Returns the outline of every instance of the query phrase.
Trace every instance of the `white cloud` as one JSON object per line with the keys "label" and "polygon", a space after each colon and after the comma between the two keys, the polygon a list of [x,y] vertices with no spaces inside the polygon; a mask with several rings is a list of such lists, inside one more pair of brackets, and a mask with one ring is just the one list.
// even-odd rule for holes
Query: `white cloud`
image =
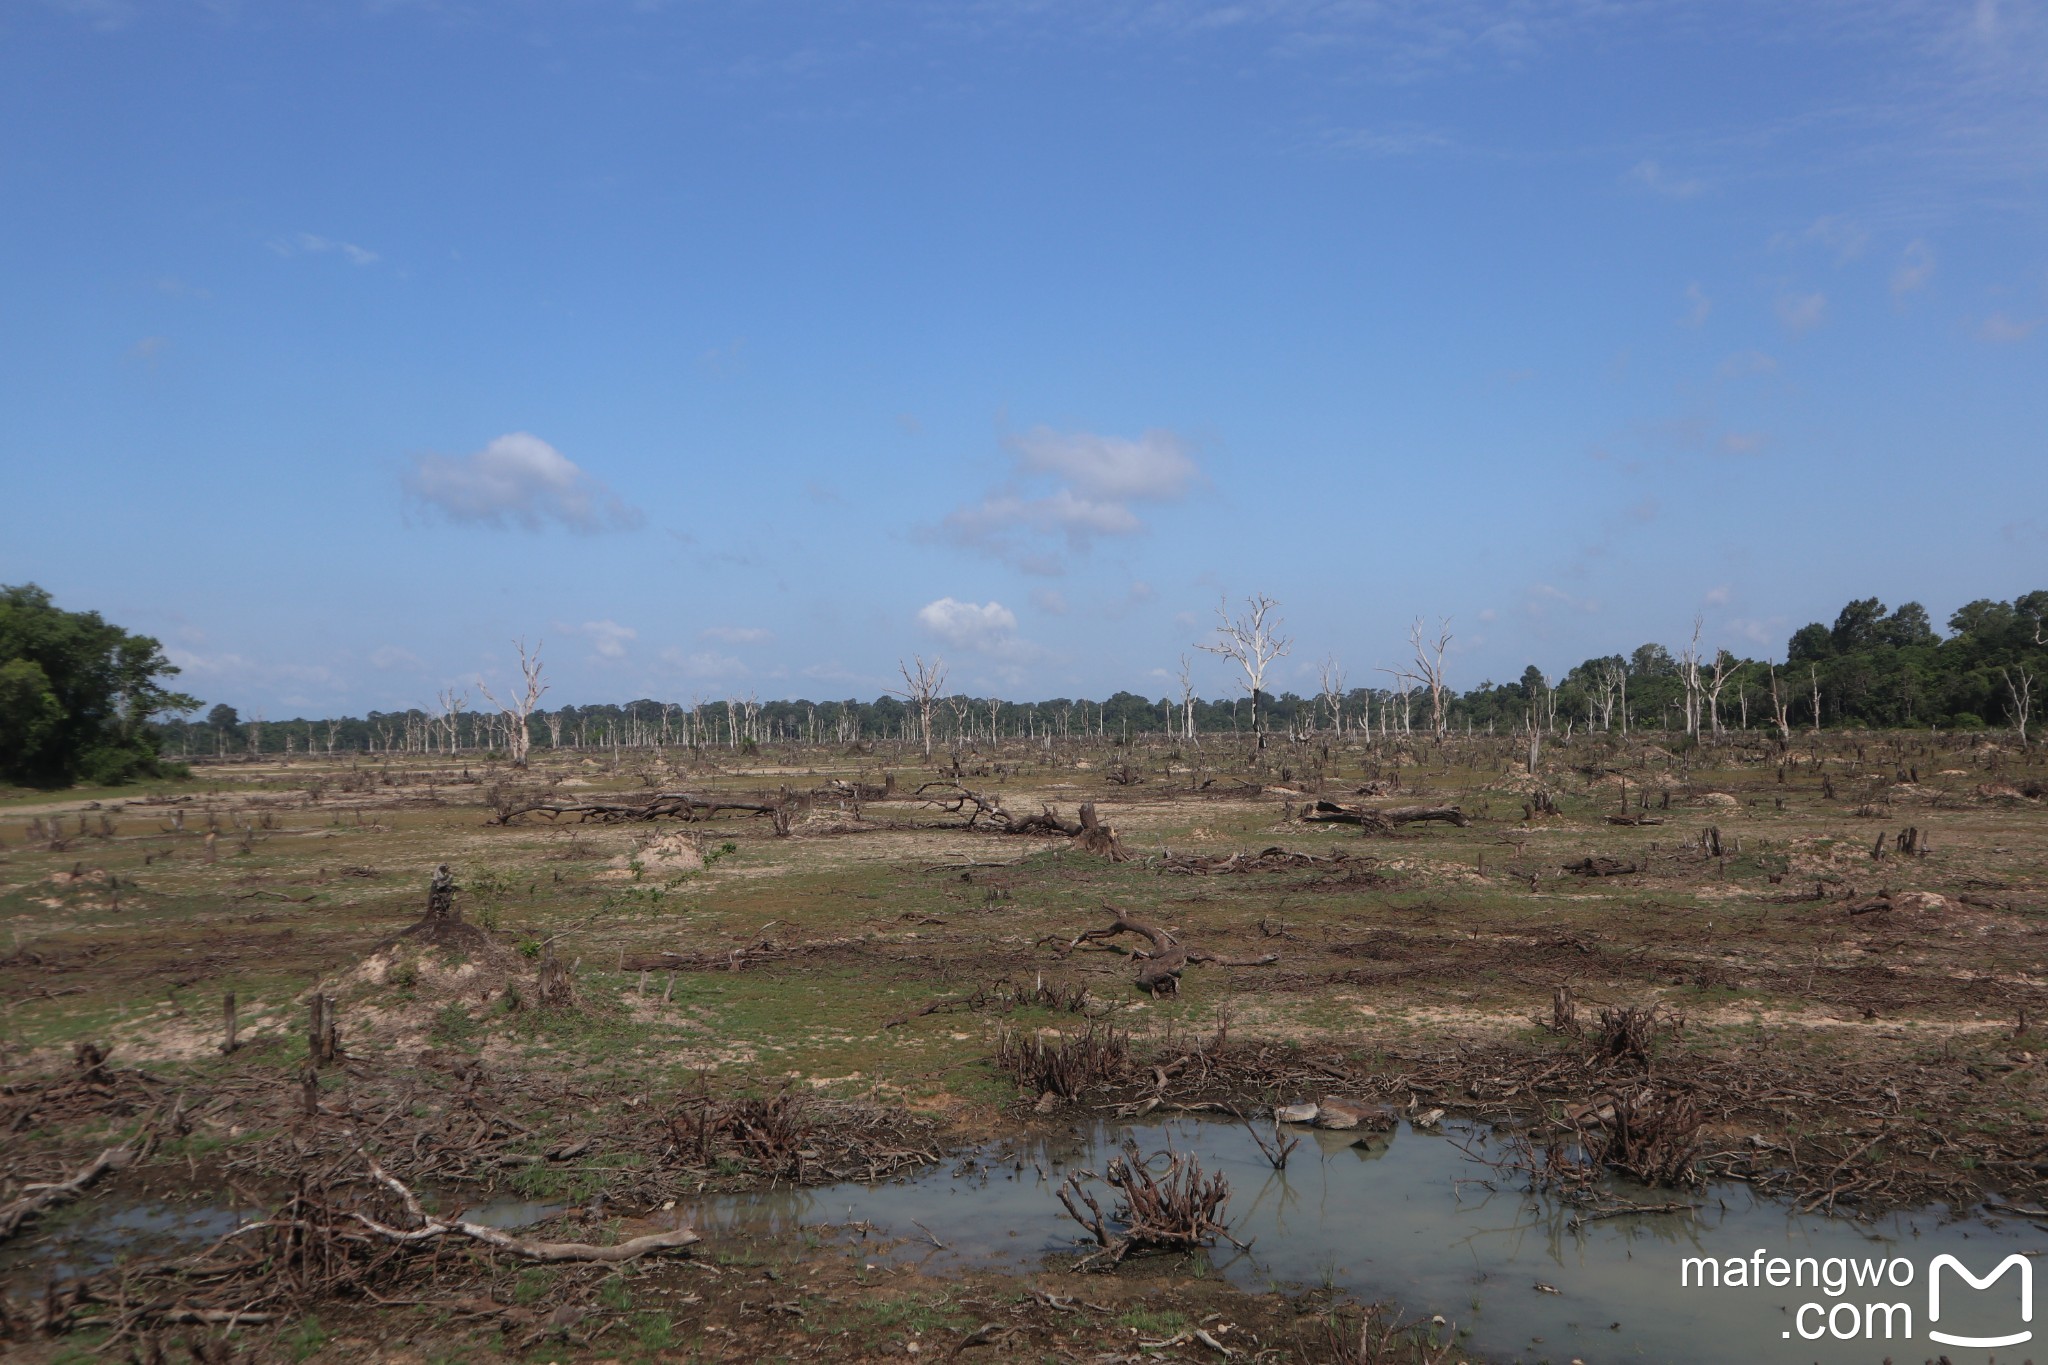
{"label": "white cloud", "polygon": [[1807,294],[1786,294],[1777,299],[1775,310],[1782,324],[1790,331],[1796,334],[1812,330],[1826,320],[1827,300],[1822,292]]}
{"label": "white cloud", "polygon": [[275,239],[269,243],[270,249],[281,256],[289,257],[299,255],[339,254],[355,266],[362,267],[375,264],[383,258],[377,252],[350,242],[302,232],[291,237]]}
{"label": "white cloud", "polygon": [[1656,159],[1645,158],[1632,167],[1629,176],[1650,191],[1665,197],[1677,199],[1689,199],[1703,192],[1706,186],[1698,179],[1673,176],[1665,170]]}
{"label": "white cloud", "polygon": [[1935,264],[1933,254],[1924,241],[1916,239],[1905,248],[1890,278],[1890,289],[1895,298],[1917,291],[1926,286],[1934,272]]}
{"label": "white cloud", "polygon": [[1731,585],[1723,584],[1710,589],[1703,598],[1704,604],[1719,606],[1728,604],[1732,599],[1733,594]]}
{"label": "white cloud", "polygon": [[418,501],[434,507],[453,521],[498,526],[512,524],[537,531],[545,521],[555,521],[581,533],[638,526],[642,516],[545,441],[524,431],[498,437],[481,450],[462,458],[428,455],[420,457],[404,477],[405,490]]}
{"label": "white cloud", "polygon": [[1034,590],[1031,603],[1040,611],[1049,615],[1066,615],[1070,607],[1064,595],[1056,590],[1048,588]]}
{"label": "white cloud", "polygon": [[1153,429],[1134,440],[1088,433],[1060,433],[1041,426],[1008,442],[1020,465],[1027,472],[1052,474],[1066,479],[1090,498],[1112,501],[1176,499],[1183,496],[1200,473],[1179,439],[1169,431]]}
{"label": "white cloud", "polygon": [[2001,312],[1992,314],[1981,323],[1977,332],[1980,339],[1995,343],[2014,343],[2026,340],[2040,327],[2040,320],[2023,320],[2013,318]]}
{"label": "white cloud", "polygon": [[773,631],[760,627],[714,626],[700,631],[700,638],[732,644],[758,644],[771,642],[774,638]]}
{"label": "white cloud", "polygon": [[424,662],[409,650],[394,645],[384,645],[373,651],[368,658],[372,666],[380,670],[408,669],[417,670],[424,668]]}
{"label": "white cloud", "polygon": [[628,644],[637,638],[637,630],[608,619],[563,628],[587,639],[598,656],[607,659],[616,660],[625,658]]}
{"label": "white cloud", "polygon": [[1083,432],[1064,433],[1041,427],[1006,440],[1016,476],[978,501],[952,510],[934,531],[923,532],[1009,560],[1026,572],[1053,576],[1065,571],[1057,552],[1044,545],[1043,538],[1061,539],[1069,551],[1085,552],[1097,538],[1135,536],[1146,528],[1133,504],[1171,502],[1184,497],[1201,475],[1178,436],[1157,428],[1134,439]]}
{"label": "white cloud", "polygon": [[1014,662],[1036,657],[1038,648],[1017,636],[1017,618],[1009,608],[994,600],[981,604],[963,602],[948,596],[933,601],[918,610],[915,618],[924,630],[944,643],[954,648]]}

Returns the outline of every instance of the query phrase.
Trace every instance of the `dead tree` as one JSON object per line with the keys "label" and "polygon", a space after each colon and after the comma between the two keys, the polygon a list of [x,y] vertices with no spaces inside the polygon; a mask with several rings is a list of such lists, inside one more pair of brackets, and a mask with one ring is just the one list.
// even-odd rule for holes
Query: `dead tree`
{"label": "dead tree", "polygon": [[1246,599],[1247,610],[1234,619],[1228,614],[1227,601],[1218,604],[1217,640],[1210,644],[1198,644],[1197,648],[1234,662],[1244,673],[1243,688],[1250,694],[1256,747],[1262,751],[1266,745],[1258,701],[1265,675],[1273,662],[1290,651],[1292,639],[1278,634],[1277,602],[1261,592]]}
{"label": "dead tree", "polygon": [[1679,659],[1681,679],[1684,691],[1684,706],[1687,735],[1697,737],[1702,707],[1701,702],[1703,690],[1700,678],[1700,657],[1698,645],[1704,618],[1696,614],[1691,641],[1681,653]]}
{"label": "dead tree", "polygon": [[1346,690],[1346,677],[1342,667],[1332,655],[1327,655],[1318,665],[1319,688],[1321,699],[1330,712],[1333,730],[1341,737],[1344,729],[1343,718],[1343,706]]}
{"label": "dead tree", "polygon": [[1718,649],[1714,658],[1712,678],[1703,688],[1712,732],[1716,737],[1721,736],[1723,728],[1718,716],[1718,700],[1730,676],[1730,667],[1736,662],[1733,655],[1725,649]]}
{"label": "dead tree", "polygon": [[1195,724],[1195,692],[1191,680],[1190,659],[1183,653],[1179,659],[1178,677],[1180,688],[1180,707],[1182,714],[1182,736],[1198,747],[1199,740]]}
{"label": "dead tree", "polygon": [[1774,662],[1769,666],[1769,672],[1773,718],[1781,744],[1789,741],[1790,731],[1788,712],[1788,703],[1781,697]]}
{"label": "dead tree", "polygon": [[968,829],[987,828],[1006,835],[1067,836],[1077,847],[1118,863],[1130,858],[1112,827],[1101,821],[1093,802],[1082,803],[1076,821],[1065,821],[1049,805],[1041,804],[1039,811],[1019,813],[1009,810],[998,796],[970,789],[956,782],[935,782],[922,785],[916,795],[922,802],[949,813],[963,815]]}
{"label": "dead tree", "polygon": [[892,694],[903,698],[915,708],[919,717],[924,758],[930,760],[933,744],[932,715],[946,676],[946,667],[942,658],[936,658],[928,664],[920,655],[914,655],[910,664],[899,660],[899,669],[905,681],[904,690],[891,689]]}
{"label": "dead tree", "polygon": [[2032,687],[2039,678],[2022,663],[2010,669],[2001,666],[2000,672],[2009,692],[2011,712],[2015,720],[2019,740],[2024,749],[2028,742],[2027,730],[2031,707]]}
{"label": "dead tree", "polygon": [[478,688],[488,702],[498,709],[505,723],[509,756],[515,767],[526,767],[530,740],[528,722],[540,698],[549,689],[542,681],[542,659],[538,642],[530,657],[523,641],[515,642],[519,654],[523,691],[511,695],[514,699],[509,703],[499,701],[479,676]]}
{"label": "dead tree", "polygon": [[1602,732],[1611,732],[1614,713],[1619,695],[1624,717],[1624,729],[1626,725],[1626,705],[1625,698],[1626,672],[1624,667],[1613,662],[1604,663],[1595,679],[1598,686],[1597,704]]}
{"label": "dead tree", "polygon": [[1448,718],[1445,696],[1444,657],[1452,638],[1448,618],[1440,618],[1435,640],[1426,640],[1423,619],[1418,617],[1411,626],[1410,639],[1416,671],[1413,676],[1427,688],[1431,697],[1433,731],[1440,741],[1447,735]]}

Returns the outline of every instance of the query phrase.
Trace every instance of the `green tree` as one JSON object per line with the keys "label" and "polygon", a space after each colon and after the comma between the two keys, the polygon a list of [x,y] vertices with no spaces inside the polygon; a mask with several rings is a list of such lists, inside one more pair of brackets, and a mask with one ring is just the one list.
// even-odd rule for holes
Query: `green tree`
{"label": "green tree", "polygon": [[31,584],[0,587],[0,780],[44,787],[64,786],[81,779],[112,784],[161,771],[151,716],[196,709],[196,699],[164,689],[159,680],[177,675],[154,638],[132,634],[103,620],[97,613],[58,610],[47,591]]}

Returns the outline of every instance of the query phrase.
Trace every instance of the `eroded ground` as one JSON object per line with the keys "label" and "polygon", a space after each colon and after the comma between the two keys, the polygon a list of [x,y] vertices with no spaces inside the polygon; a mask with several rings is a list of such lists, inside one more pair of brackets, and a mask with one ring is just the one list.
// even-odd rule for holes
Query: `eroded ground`
{"label": "eroded ground", "polygon": [[[2043,1076],[2048,865],[2039,753],[1949,737],[1797,737],[1785,747],[1753,735],[1696,751],[1588,737],[1549,745],[1531,777],[1525,740],[1279,745],[1254,769],[1240,748],[963,751],[926,764],[907,751],[546,753],[522,774],[474,755],[222,767],[162,791],[26,796],[0,807],[3,1204],[120,1149],[126,1163],[13,1234],[7,1349],[52,1358],[80,1349],[308,1359],[906,1357],[1219,1359],[1214,1343],[1268,1359],[1330,1359],[1327,1294],[1241,1294],[1184,1257],[1138,1258],[1116,1273],[920,1277],[822,1229],[607,1264],[536,1265],[458,1236],[412,1246],[361,1235],[364,1218],[401,1230],[416,1223],[365,1162],[440,1210],[517,1197],[549,1216],[520,1236],[605,1246],[674,1229],[662,1206],[693,1191],[874,1178],[952,1156],[974,1142],[1106,1112],[1241,1111],[1328,1097],[1577,1134],[1641,1114],[1610,1164],[1752,1180],[1804,1206],[1846,1212],[1936,1201],[2038,1207],[2048,1182]],[[187,1245],[49,1285],[21,1249],[111,1202],[228,1202],[269,1215],[194,1273]],[[914,794],[943,778],[1025,812],[1094,802],[1131,857],[1116,863],[1056,835],[998,835]],[[1045,1030],[1067,1036],[1129,1034],[1128,1063],[1048,1089],[995,1063]],[[655,824],[498,815],[535,802],[629,804],[678,790],[782,807]],[[1133,986],[1135,934],[1075,943],[1113,920],[1109,906],[1176,935],[1195,957],[1171,996]],[[459,914],[490,937],[472,952],[396,936],[422,915],[432,868],[450,864]],[[1318,798],[1361,808],[1456,805],[1470,824],[1412,823],[1383,832],[1298,818]],[[309,1001],[333,997],[342,1056],[309,1068]],[[568,975],[572,1003],[545,1000],[542,967]],[[223,1055],[226,994],[233,993],[240,1046]]]}

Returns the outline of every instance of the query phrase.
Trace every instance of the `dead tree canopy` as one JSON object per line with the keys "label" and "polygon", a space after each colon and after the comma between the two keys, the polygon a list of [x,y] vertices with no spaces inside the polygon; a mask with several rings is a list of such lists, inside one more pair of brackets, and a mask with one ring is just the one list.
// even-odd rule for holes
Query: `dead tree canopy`
{"label": "dead tree canopy", "polygon": [[1408,806],[1375,808],[1345,805],[1320,799],[1302,809],[1300,819],[1313,823],[1355,823],[1370,833],[1387,832],[1398,826],[1419,822],[1445,822],[1462,828],[1470,825],[1471,819],[1458,806]]}
{"label": "dead tree canopy", "polygon": [[1110,939],[1125,933],[1133,933],[1147,940],[1151,951],[1131,950],[1137,963],[1136,986],[1153,994],[1176,994],[1181,973],[1192,963],[1213,963],[1226,966],[1251,966],[1270,965],[1278,961],[1277,953],[1246,960],[1223,959],[1214,954],[1185,947],[1171,931],[1130,918],[1121,908],[1104,904],[1114,917],[1111,924],[1102,928],[1084,931],[1067,944],[1062,952],[1070,952],[1084,943]]}
{"label": "dead tree canopy", "polygon": [[1113,828],[1102,821],[1093,802],[1082,803],[1076,821],[1063,820],[1050,805],[1042,804],[1037,812],[1013,812],[1005,806],[999,796],[967,788],[955,782],[937,782],[921,785],[916,796],[930,806],[964,817],[966,829],[986,828],[1007,835],[1066,836],[1079,848],[1114,861],[1127,861],[1131,855],[1123,848]]}

